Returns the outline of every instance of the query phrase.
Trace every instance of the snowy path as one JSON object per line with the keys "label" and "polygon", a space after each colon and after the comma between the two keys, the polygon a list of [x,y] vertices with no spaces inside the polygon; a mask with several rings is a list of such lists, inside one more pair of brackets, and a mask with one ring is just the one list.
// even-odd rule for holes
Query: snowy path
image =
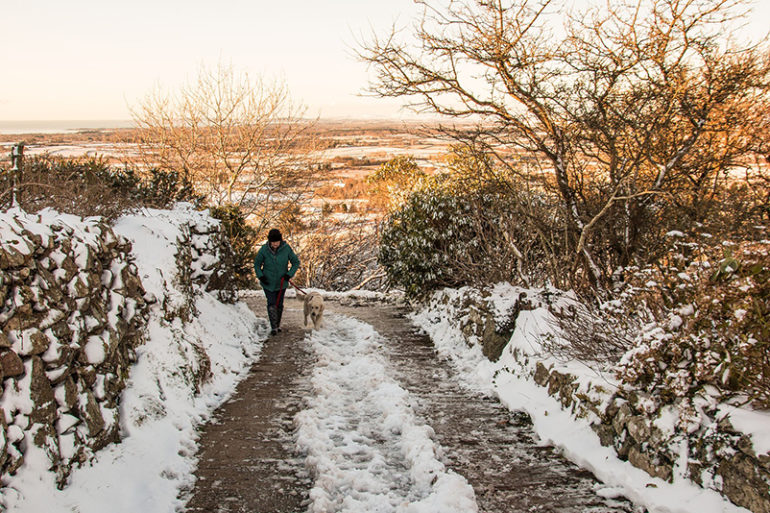
{"label": "snowy path", "polygon": [[[234,399],[216,415],[219,420],[202,435],[198,482],[187,511],[291,511],[365,513],[372,512],[417,513],[557,511],[607,513],[634,510],[626,501],[601,498],[603,487],[590,476],[545,447],[538,446],[527,415],[510,413],[498,404],[461,386],[449,364],[438,359],[429,339],[415,330],[396,308],[382,305],[354,308],[327,301],[327,327],[306,337],[298,328],[299,302],[289,299],[287,309],[289,331],[267,343],[262,359],[255,367],[256,382],[240,385]],[[294,439],[300,454],[291,452]],[[261,313],[261,300],[252,305]],[[291,415],[296,429],[292,439]],[[307,467],[313,478],[303,473]]]}
{"label": "snowy path", "polygon": [[[265,341],[259,361],[252,367],[250,375],[239,384],[232,398],[215,412],[213,419],[201,433],[198,454],[197,482],[194,489],[187,492],[187,512],[216,513],[232,512],[245,513],[297,513],[306,511],[308,491],[311,483],[302,458],[296,456],[294,435],[294,417],[303,405],[303,398],[310,394],[309,377],[313,364],[313,358],[302,338],[302,334],[297,327]],[[297,310],[286,312],[287,324],[297,326],[299,321]],[[260,315],[264,314],[263,301],[248,301]]]}
{"label": "snowy path", "polygon": [[404,318],[405,312],[391,306],[379,306],[375,308],[336,308],[342,313],[359,318],[372,326],[383,338],[382,354],[387,356],[393,376],[409,392],[418,417],[426,419],[435,432],[435,441],[442,447],[446,465],[467,479],[474,488],[479,511],[487,513],[550,512],[575,513],[581,512],[606,513],[635,511],[633,506],[623,499],[603,498],[604,494],[613,497],[613,491],[598,483],[590,473],[580,469],[556,453],[552,448],[539,445],[529,417],[523,413],[511,413],[496,400],[484,396],[462,385],[449,362],[439,357],[430,339]]}
{"label": "snowy path", "polygon": [[312,380],[315,394],[311,407],[297,415],[299,447],[308,454],[307,461],[316,476],[315,486],[311,491],[311,512],[415,512],[469,513],[477,510],[473,490],[464,478],[447,469],[440,460],[440,449],[432,440],[433,430],[416,417],[409,394],[390,375],[387,362],[382,355],[382,338],[368,325],[348,317],[334,316],[326,323],[333,327],[314,332],[309,339],[318,359]]}

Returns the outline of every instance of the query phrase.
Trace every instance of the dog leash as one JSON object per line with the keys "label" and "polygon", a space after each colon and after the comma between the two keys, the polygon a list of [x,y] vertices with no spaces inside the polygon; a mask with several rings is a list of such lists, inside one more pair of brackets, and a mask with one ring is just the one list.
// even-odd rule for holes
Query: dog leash
{"label": "dog leash", "polygon": [[[277,295],[276,303],[276,307],[280,304],[281,298],[286,289],[283,288],[283,283],[284,285],[285,278],[281,277],[280,291],[278,297]],[[306,292],[295,284],[292,280],[289,279],[288,282],[296,289],[304,295],[307,295],[307,292]]]}
{"label": "dog leash", "polygon": [[280,286],[280,290],[276,300],[276,308],[280,304],[281,298],[283,294],[285,289],[283,287],[284,282],[284,278],[282,276]]}
{"label": "dog leash", "polygon": [[295,284],[292,280],[288,280],[289,282],[293,287],[304,295],[307,295],[307,292],[306,292]]}

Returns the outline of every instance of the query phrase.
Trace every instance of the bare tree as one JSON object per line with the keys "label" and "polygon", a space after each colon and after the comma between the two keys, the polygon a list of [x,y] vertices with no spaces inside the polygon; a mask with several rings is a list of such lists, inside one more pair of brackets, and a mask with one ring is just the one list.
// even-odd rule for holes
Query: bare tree
{"label": "bare tree", "polygon": [[564,231],[574,260],[570,274],[596,286],[608,279],[616,267],[635,261],[648,235],[667,225],[663,212],[673,197],[694,208],[713,184],[750,152],[759,151],[757,134],[768,128],[767,113],[770,66],[764,46],[740,45],[724,37],[725,27],[743,14],[749,3],[743,0],[633,0],[610,3],[565,18],[563,35],[549,29],[559,22],[556,11],[566,11],[565,3],[552,0],[462,0],[445,3],[417,0],[425,8],[411,39],[395,29],[384,37],[376,35],[362,45],[361,56],[375,68],[376,78],[371,91],[380,96],[412,98],[412,107],[454,118],[477,117],[483,122],[472,131],[451,130],[452,135],[472,148],[497,156],[499,166],[514,174],[526,169],[515,156],[537,155],[541,173],[536,187],[559,198]]}
{"label": "bare tree", "polygon": [[238,205],[244,213],[254,215],[259,232],[307,194],[316,174],[307,160],[314,145],[310,133],[313,123],[303,119],[304,108],[294,103],[285,84],[281,82],[268,82],[260,78],[255,79],[221,64],[214,69],[201,68],[195,81],[171,93],[156,88],[131,112],[138,129],[137,142],[146,166],[178,171],[188,178],[216,205]]}

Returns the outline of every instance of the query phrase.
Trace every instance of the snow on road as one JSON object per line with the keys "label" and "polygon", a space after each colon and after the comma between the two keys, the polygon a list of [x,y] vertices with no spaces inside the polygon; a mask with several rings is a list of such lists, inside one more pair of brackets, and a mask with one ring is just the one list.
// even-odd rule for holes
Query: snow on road
{"label": "snow on road", "polygon": [[344,316],[334,316],[323,329],[307,335],[318,360],[312,376],[313,396],[307,400],[310,407],[297,415],[299,449],[307,454],[307,463],[314,473],[315,481],[311,491],[309,512],[369,512],[384,513],[461,512],[468,513],[478,511],[473,489],[463,477],[447,469],[440,460],[441,448],[432,441],[433,430],[417,418],[411,405],[409,393],[398,385],[388,367],[387,360],[381,354],[382,338],[370,325]]}

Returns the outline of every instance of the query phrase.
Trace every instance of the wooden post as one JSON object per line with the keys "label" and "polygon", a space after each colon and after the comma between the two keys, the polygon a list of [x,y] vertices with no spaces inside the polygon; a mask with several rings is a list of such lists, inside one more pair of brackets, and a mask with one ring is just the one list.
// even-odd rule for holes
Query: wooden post
{"label": "wooden post", "polygon": [[12,191],[11,205],[14,207],[20,205],[21,195],[21,190],[20,186],[23,179],[23,161],[24,143],[20,142],[13,146],[11,151],[12,167],[11,171]]}

